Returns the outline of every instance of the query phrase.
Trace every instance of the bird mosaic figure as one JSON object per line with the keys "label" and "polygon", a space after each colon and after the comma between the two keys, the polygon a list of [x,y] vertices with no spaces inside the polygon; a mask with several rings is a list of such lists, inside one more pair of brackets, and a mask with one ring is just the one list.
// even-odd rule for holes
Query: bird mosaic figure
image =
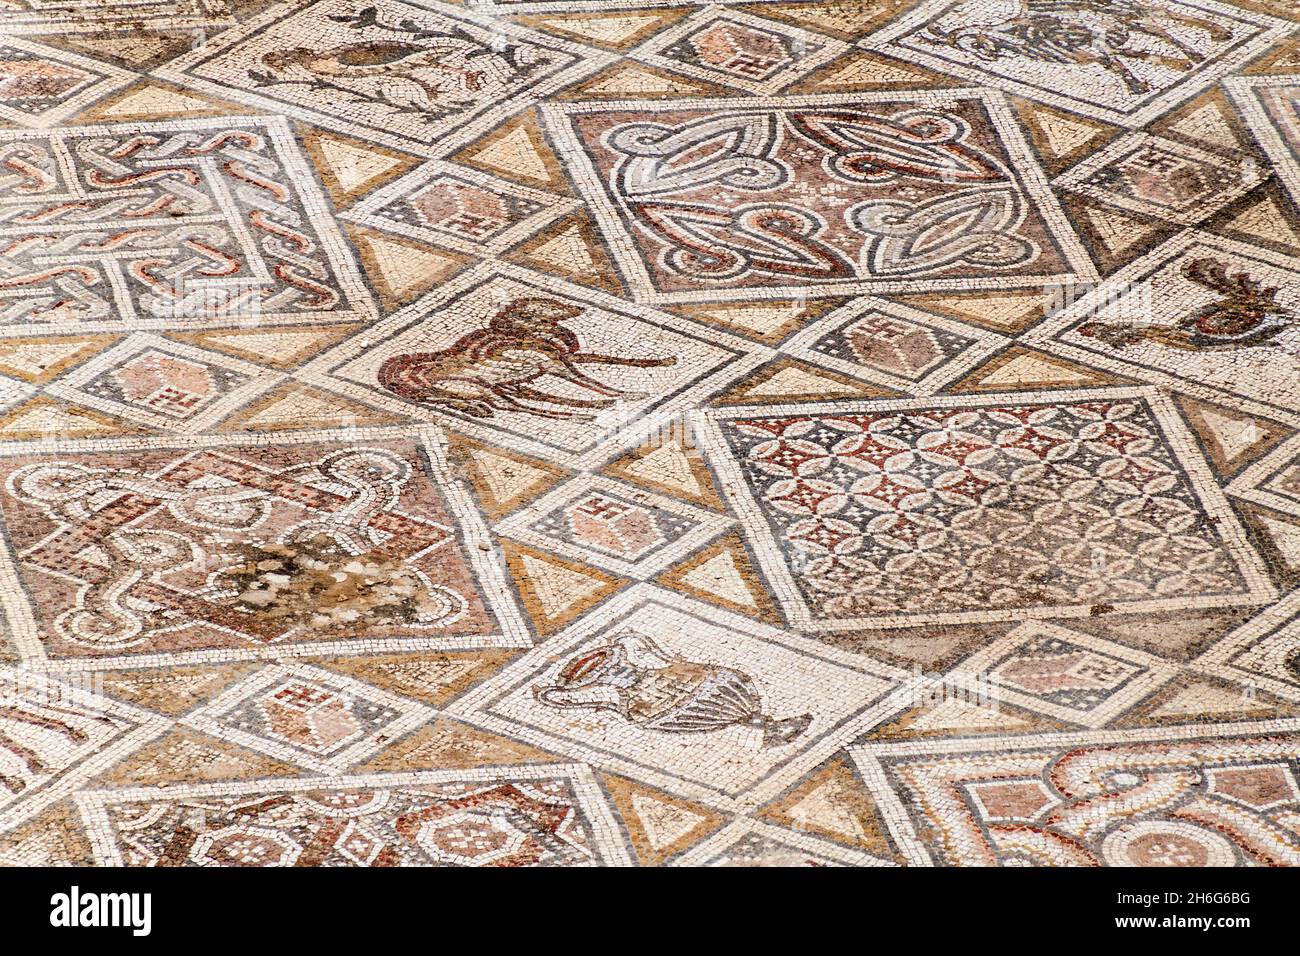
{"label": "bird mosaic figure", "polygon": [[1118,323],[1092,322],[1079,327],[1079,332],[1119,349],[1143,341],[1152,341],[1165,346],[1187,350],[1227,350],[1262,345],[1295,323],[1295,317],[1278,300],[1279,287],[1269,286],[1245,272],[1230,273],[1224,263],[1208,258],[1197,258],[1184,264],[1181,273],[1185,278],[1219,294],[1220,298],[1172,325],[1153,325],[1137,326]]}

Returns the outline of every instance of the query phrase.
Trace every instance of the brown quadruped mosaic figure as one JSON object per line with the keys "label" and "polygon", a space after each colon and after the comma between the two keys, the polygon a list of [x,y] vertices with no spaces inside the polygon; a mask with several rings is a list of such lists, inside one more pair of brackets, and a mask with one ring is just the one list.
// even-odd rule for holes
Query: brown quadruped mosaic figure
{"label": "brown quadruped mosaic figure", "polygon": [[[610,365],[640,368],[674,366],[677,357],[649,358],[625,358],[584,351],[578,335],[560,323],[581,316],[583,309],[547,298],[525,296],[506,304],[483,329],[467,334],[440,351],[402,354],[388,358],[377,371],[381,386],[407,400],[438,406],[479,418],[492,418],[496,412],[517,411],[545,418],[589,421],[594,416],[570,410],[611,407],[618,398],[637,396],[598,381],[581,370],[579,365]],[[602,398],[586,399],[545,391],[530,384],[548,375],[598,394]]]}
{"label": "brown quadruped mosaic figure", "polygon": [[669,733],[698,733],[745,725],[761,731],[763,748],[788,744],[804,733],[812,720],[810,713],[778,720],[764,713],[760,692],[749,675],[730,668],[687,660],[663,651],[649,637],[627,630],[615,642],[579,653],[562,667],[553,685],[533,687],[535,699],[548,706],[561,709],[611,710],[638,727]]}

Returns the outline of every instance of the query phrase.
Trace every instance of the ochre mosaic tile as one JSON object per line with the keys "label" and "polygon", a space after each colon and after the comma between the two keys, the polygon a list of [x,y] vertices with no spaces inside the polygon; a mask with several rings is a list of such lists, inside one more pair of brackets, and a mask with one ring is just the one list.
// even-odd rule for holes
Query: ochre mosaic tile
{"label": "ochre mosaic tile", "polygon": [[0,866],[1247,866],[1300,864],[1300,11],[1292,0],[949,0],[703,3],[692,0],[105,0],[89,5],[23,0],[0,9]]}

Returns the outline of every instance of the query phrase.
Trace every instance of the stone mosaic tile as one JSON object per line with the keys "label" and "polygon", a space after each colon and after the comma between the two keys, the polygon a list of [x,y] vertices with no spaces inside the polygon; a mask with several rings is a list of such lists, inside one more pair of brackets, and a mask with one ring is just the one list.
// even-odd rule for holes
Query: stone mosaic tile
{"label": "stone mosaic tile", "polygon": [[732,523],[727,518],[624,483],[586,476],[566,483],[496,526],[499,533],[549,551],[601,566],[615,572],[643,578],[702,548]]}
{"label": "stone mosaic tile", "polygon": [[1140,611],[1264,602],[1277,595],[1185,431],[1155,392],[1096,391],[1007,403],[1008,394],[963,399],[733,408],[716,414],[702,433],[757,555],[792,624],[810,630],[1090,614],[1096,605]]}
{"label": "stone mosaic tile", "polygon": [[866,46],[975,82],[988,84],[1090,116],[1134,126],[1147,123],[1246,62],[1290,31],[1291,23],[1211,0],[1172,0],[1114,5],[1085,0],[1029,0],[1017,5],[988,0],[928,0],[861,42]]}
{"label": "stone mosaic tile", "polygon": [[202,865],[207,866],[558,866],[626,865],[629,857],[617,838],[616,824],[589,771],[580,766],[556,765],[493,771],[434,771],[186,787],[87,791],[78,797],[99,864],[110,866]]}
{"label": "stone mosaic tile", "polygon": [[187,716],[184,721],[194,728],[322,773],[337,773],[357,763],[397,737],[429,722],[433,713],[427,708],[357,681],[306,665],[286,666],[272,665],[228,689],[224,694]]}
{"label": "stone mosaic tile", "polygon": [[[761,292],[771,296],[1018,286],[1092,278],[1093,267],[1061,213],[1004,102],[986,92],[965,90],[727,99],[679,103],[626,101],[542,107],[563,149],[579,158],[574,173],[635,296],[645,301],[672,302],[730,299]],[[860,111],[865,97],[872,112]]]}
{"label": "stone mosaic tile", "polygon": [[45,45],[9,36],[0,45],[0,118],[21,125],[39,127],[66,119],[91,102],[130,83],[135,78],[124,70]]}
{"label": "stone mosaic tile", "polygon": [[0,230],[6,274],[0,285],[6,295],[0,328],[54,331],[191,327],[220,320],[309,322],[373,316],[373,306],[348,252],[283,118],[219,117],[143,124],[63,127],[39,131],[0,130],[7,175],[0,183]]}
{"label": "stone mosaic tile", "polygon": [[863,659],[859,661],[753,621],[645,585],[623,593],[457,701],[449,709],[467,721],[645,779],[736,807],[753,806],[799,770],[824,758],[869,725],[866,713],[905,678],[907,673]]}
{"label": "stone mosaic tile", "polygon": [[[1155,733],[1095,731],[1084,734],[1043,734],[1040,740],[1001,741],[996,748],[974,741],[866,746],[853,750],[866,779],[901,810],[893,836],[915,862],[965,866],[1056,865],[1182,866],[1297,865],[1300,861],[1291,838],[1300,791],[1295,774],[1296,721],[1263,723],[1255,734],[1188,726]],[[914,834],[916,825],[932,832],[923,844]],[[1094,810],[1100,800],[1110,807],[1104,814]],[[915,815],[921,805],[930,809],[924,817]]]}
{"label": "stone mosaic tile", "polygon": [[242,438],[179,443],[163,440],[75,452],[20,454],[3,458],[5,496],[0,508],[10,522],[14,553],[3,574],[19,586],[4,594],[10,634],[25,658],[34,661],[160,661],[238,659],[340,649],[513,645],[530,643],[500,574],[484,561],[485,531],[464,490],[448,477],[433,436],[415,429],[301,434],[271,442]]}
{"label": "stone mosaic tile", "polygon": [[1101,202],[1144,215],[1191,226],[1212,217],[1216,211],[1251,191],[1265,176],[1265,170],[1254,158],[1213,153],[1177,140],[1140,133],[1124,137],[1075,166],[1057,180],[1058,185]]}
{"label": "stone mosaic tile", "polygon": [[466,168],[444,163],[429,163],[377,191],[350,209],[344,218],[357,223],[472,254],[500,253],[540,230],[544,226],[574,208],[574,202]]}
{"label": "stone mosaic tile", "polygon": [[713,7],[690,16],[671,29],[660,32],[631,54],[648,62],[703,79],[721,83],[759,94],[774,93],[844,52],[848,47],[834,38],[806,31],[791,30],[789,25],[740,12]]}
{"label": "stone mosaic tile", "polygon": [[771,354],[767,348],[667,313],[619,301],[541,274],[500,263],[487,263],[462,273],[368,331],[347,339],[303,368],[304,380],[412,418],[450,424],[479,439],[567,464],[586,465],[598,462],[608,449],[668,429],[706,396]]}
{"label": "stone mosaic tile", "polygon": [[1300,70],[1294,0],[748,0],[100,0],[0,2],[0,866],[1290,866],[1300,858]]}
{"label": "stone mosaic tile", "polygon": [[517,27],[501,18],[444,3],[429,6],[386,0],[365,7],[349,0],[319,0],[311,5],[282,4],[160,69],[159,75],[235,100],[312,119],[348,132],[364,130],[370,138],[421,153],[443,154],[498,125],[502,111],[515,112],[605,64],[608,54]]}

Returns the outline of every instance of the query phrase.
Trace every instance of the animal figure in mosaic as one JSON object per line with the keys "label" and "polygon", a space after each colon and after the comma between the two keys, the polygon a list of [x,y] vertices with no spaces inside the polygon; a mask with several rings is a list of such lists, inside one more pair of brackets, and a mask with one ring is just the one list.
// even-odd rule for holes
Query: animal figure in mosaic
{"label": "animal figure in mosaic", "polygon": [[[54,732],[64,737],[72,744],[85,744],[90,738],[86,731],[53,714],[73,715],[94,720],[111,726],[112,722],[107,718],[70,711],[48,705],[38,709],[12,701],[0,700],[0,722],[28,725],[42,731]],[[39,755],[32,749],[5,733],[0,732],[0,750],[7,751],[20,761],[30,774],[37,775],[45,773],[47,768]],[[12,793],[19,793],[27,789],[27,782],[19,777],[0,773],[0,785]]]}
{"label": "animal figure in mosaic", "polygon": [[[551,299],[527,297],[513,300],[496,313],[485,328],[470,333],[439,351],[401,354],[389,358],[378,368],[378,380],[383,387],[406,400],[433,405],[479,418],[492,418],[496,412],[515,411],[552,419],[591,420],[592,416],[574,409],[607,408],[621,397],[636,397],[631,393],[606,385],[582,371],[580,365],[607,365],[640,368],[674,366],[677,357],[627,358],[585,351],[578,335],[561,323],[581,316],[583,309]],[[601,398],[581,398],[535,387],[533,383],[548,376],[595,393]]]}
{"label": "animal figure in mosaic", "polygon": [[345,93],[349,96],[386,104],[400,111],[442,116],[470,107],[477,96],[490,88],[493,80],[526,74],[543,64],[530,58],[519,45],[487,46],[465,30],[434,31],[422,29],[407,19],[392,26],[379,21],[376,8],[370,7],[351,17],[331,17],[357,31],[376,30],[391,34],[392,39],[366,39],[321,48],[302,46],[267,53],[261,61],[272,73],[253,76],[261,85],[298,84]]}
{"label": "animal figure in mosaic", "polygon": [[1218,294],[1220,298],[1170,326],[1136,326],[1119,323],[1092,322],[1078,327],[1081,334],[1098,339],[1113,347],[1121,348],[1143,341],[1152,341],[1165,346],[1187,350],[1224,350],[1263,345],[1294,324],[1296,318],[1278,300],[1279,287],[1266,285],[1246,272],[1230,273],[1226,264],[1205,257],[1187,261],[1181,271],[1184,277]]}
{"label": "animal figure in mosaic", "polygon": [[760,693],[752,678],[740,671],[716,665],[691,661],[662,651],[648,636],[628,630],[611,643],[576,655],[562,667],[553,685],[534,687],[534,695],[541,704],[559,709],[609,710],[641,728],[673,734],[703,733],[740,725],[760,730],[763,748],[788,744],[806,731],[812,719],[809,713],[777,720],[765,714]]}
{"label": "animal figure in mosaic", "polygon": [[[1098,65],[1120,77],[1131,94],[1149,93],[1151,84],[1132,72],[1127,61],[1136,59],[1183,73],[1204,60],[1204,55],[1181,39],[1170,27],[1194,28],[1221,42],[1232,38],[1232,29],[1222,23],[1140,0],[1021,0],[1018,14],[1001,21],[957,26],[948,30],[933,23],[920,39],[931,44],[949,46],[987,61],[1018,57],[1040,62],[1073,65]],[[1164,48],[1164,53],[1134,44],[1143,39]]]}
{"label": "animal figure in mosaic", "polygon": [[1300,684],[1300,650],[1296,650],[1287,656],[1283,663],[1284,671],[1298,684]]}

